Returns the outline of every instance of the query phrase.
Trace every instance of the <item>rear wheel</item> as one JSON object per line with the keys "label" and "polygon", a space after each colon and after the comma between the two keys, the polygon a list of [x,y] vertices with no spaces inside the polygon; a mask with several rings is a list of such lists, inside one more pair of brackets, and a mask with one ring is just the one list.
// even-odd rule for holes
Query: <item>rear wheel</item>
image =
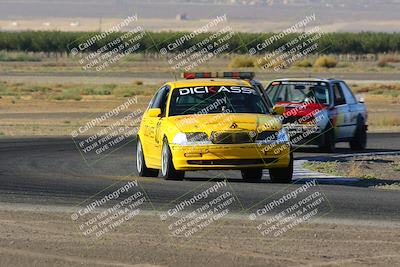
{"label": "rear wheel", "polygon": [[155,169],[147,168],[145,161],[144,153],[143,150],[141,142],[138,136],[137,141],[136,160],[136,167],[139,174],[139,176],[148,177],[157,177],[159,172],[157,169]]}
{"label": "rear wheel", "polygon": [[250,168],[248,169],[242,169],[241,172],[242,178],[247,182],[257,182],[261,180],[262,178],[262,173],[263,169],[259,168]]}
{"label": "rear wheel", "polygon": [[164,139],[161,158],[161,173],[163,178],[167,180],[182,180],[184,177],[184,171],[180,171],[176,170],[173,164],[171,151],[170,150],[167,139]]}
{"label": "rear wheel", "polygon": [[279,168],[269,169],[270,178],[272,183],[289,183],[292,181],[293,173],[293,153],[290,154],[290,159],[288,167],[284,168]]}
{"label": "rear wheel", "polygon": [[366,124],[365,126],[363,122],[360,122],[357,127],[354,137],[353,136],[349,143],[352,150],[363,150],[366,148],[367,142],[367,137]]}

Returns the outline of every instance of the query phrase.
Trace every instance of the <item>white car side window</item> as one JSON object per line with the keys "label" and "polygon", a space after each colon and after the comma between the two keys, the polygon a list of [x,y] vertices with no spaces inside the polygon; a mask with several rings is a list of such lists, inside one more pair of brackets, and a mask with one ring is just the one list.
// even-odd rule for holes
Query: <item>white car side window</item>
{"label": "white car side window", "polygon": [[334,102],[335,106],[343,105],[346,104],[346,100],[344,96],[343,91],[340,86],[339,83],[334,83],[333,86],[334,98]]}
{"label": "white car side window", "polygon": [[344,82],[340,82],[340,85],[342,89],[343,93],[347,103],[350,104],[356,104],[357,102],[356,98],[354,96],[348,87]]}

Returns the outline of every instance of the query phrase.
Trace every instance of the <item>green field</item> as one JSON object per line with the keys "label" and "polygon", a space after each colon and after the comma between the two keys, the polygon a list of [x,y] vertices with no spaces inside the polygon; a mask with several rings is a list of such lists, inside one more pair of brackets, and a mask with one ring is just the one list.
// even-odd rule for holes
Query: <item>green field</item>
{"label": "green field", "polygon": [[[0,50],[34,52],[47,52],[70,53],[70,50],[77,45],[101,33],[97,32],[71,32],[49,31],[24,31],[20,32],[0,32]],[[384,53],[400,51],[400,33],[360,32],[362,33],[325,33],[321,38],[317,40],[318,46],[324,50],[324,53],[333,53],[337,54],[352,53],[356,54],[377,53]],[[159,49],[184,36],[190,34],[189,32],[146,32],[145,36],[139,40],[140,48],[134,52],[141,53],[158,53]],[[251,33],[237,32],[228,41],[229,47],[225,52],[232,53],[247,53],[250,47],[252,47],[275,35],[274,33]],[[199,34],[186,41],[174,50],[176,53],[184,51],[194,45],[211,36],[213,32]],[[96,42],[86,49],[87,53],[95,51],[124,34],[124,32],[116,32],[108,35],[104,38]],[[270,52],[280,47],[301,34],[289,34],[269,45],[265,52]]]}

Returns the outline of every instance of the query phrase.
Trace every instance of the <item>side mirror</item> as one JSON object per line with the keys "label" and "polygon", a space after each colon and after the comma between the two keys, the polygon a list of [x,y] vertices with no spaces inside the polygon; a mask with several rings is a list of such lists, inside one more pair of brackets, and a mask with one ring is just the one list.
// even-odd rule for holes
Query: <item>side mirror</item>
{"label": "side mirror", "polygon": [[364,97],[360,97],[358,101],[360,103],[365,103],[365,101]]}
{"label": "side mirror", "polygon": [[147,115],[150,117],[159,117],[161,113],[161,109],[159,108],[151,108],[147,111]]}
{"label": "side mirror", "polygon": [[273,111],[278,115],[283,115],[285,111],[285,108],[286,107],[277,105],[273,107]]}

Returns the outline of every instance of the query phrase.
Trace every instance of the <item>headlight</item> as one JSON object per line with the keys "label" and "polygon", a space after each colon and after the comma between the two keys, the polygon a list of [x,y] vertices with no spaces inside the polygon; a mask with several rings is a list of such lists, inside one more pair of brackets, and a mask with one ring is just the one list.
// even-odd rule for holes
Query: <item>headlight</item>
{"label": "headlight", "polygon": [[190,132],[186,133],[187,138],[189,143],[211,143],[209,139],[207,134],[203,132]]}
{"label": "headlight", "polygon": [[277,135],[277,143],[284,143],[289,142],[289,137],[285,128],[280,129]]}
{"label": "headlight", "polygon": [[209,139],[206,133],[202,132],[188,132],[184,133],[182,132],[178,132],[173,139],[172,143],[174,144],[185,145],[193,145],[206,144],[210,144],[212,143]]}
{"label": "headlight", "polygon": [[172,141],[173,144],[177,144],[182,145],[187,143],[187,139],[186,134],[182,132],[178,132],[174,137]]}

